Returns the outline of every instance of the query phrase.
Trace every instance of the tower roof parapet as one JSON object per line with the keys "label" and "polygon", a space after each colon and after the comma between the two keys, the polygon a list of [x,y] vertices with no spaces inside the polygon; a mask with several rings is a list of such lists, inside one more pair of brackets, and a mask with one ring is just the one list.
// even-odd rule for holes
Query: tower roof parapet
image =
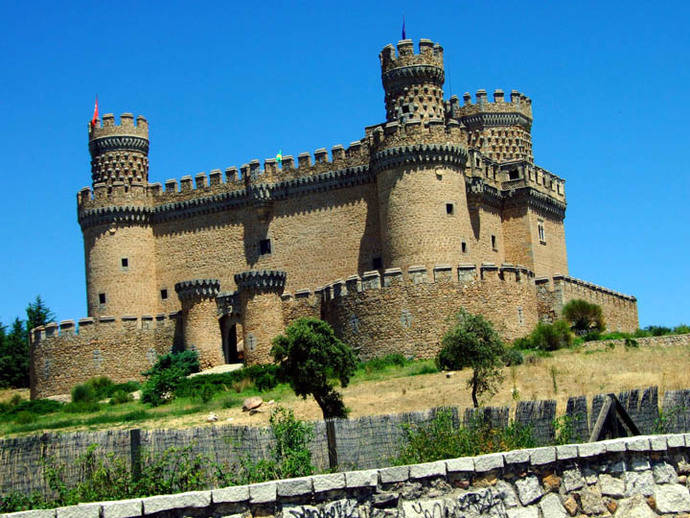
{"label": "tower roof parapet", "polygon": [[420,39],[419,44],[419,54],[414,54],[414,41],[410,39],[400,40],[397,44],[397,56],[395,47],[391,44],[386,45],[379,55],[383,76],[394,70],[406,67],[425,66],[437,68],[443,72],[443,49],[441,45],[428,39]]}
{"label": "tower roof parapet", "polygon": [[287,274],[285,271],[273,270],[252,270],[243,272],[234,275],[234,279],[239,289],[269,291],[282,291],[286,285]]}
{"label": "tower roof parapet", "polygon": [[[475,95],[475,102],[472,101],[472,95],[468,92],[464,93],[462,106],[457,96],[452,96],[449,101],[451,117],[458,119],[466,126],[470,127],[481,122],[485,126],[501,126],[523,124],[531,128],[532,116],[532,102],[530,98],[516,90],[511,90],[510,100],[506,102],[504,91],[500,89],[496,89],[493,94],[493,101],[489,101],[487,91],[481,88]],[[482,119],[473,116],[484,115]]]}
{"label": "tower roof parapet", "polygon": [[215,298],[220,292],[220,281],[217,279],[195,279],[193,280],[183,281],[175,284],[175,290],[180,300],[186,300],[210,298]]}
{"label": "tower roof parapet", "polygon": [[103,115],[101,120],[97,120],[96,124],[89,123],[88,128],[90,154],[94,156],[105,151],[120,150],[130,150],[148,153],[149,143],[149,130],[148,121],[141,115],[137,116],[136,123],[133,114],[129,113],[120,114],[120,123],[116,124],[115,115],[110,113]]}

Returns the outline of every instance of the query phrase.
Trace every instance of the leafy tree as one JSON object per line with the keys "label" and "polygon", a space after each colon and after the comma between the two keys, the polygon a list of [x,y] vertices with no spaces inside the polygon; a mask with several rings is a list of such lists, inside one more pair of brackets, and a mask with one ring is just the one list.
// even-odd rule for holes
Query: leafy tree
{"label": "leafy tree", "polygon": [[306,399],[307,395],[312,395],[321,408],[324,418],[346,418],[347,411],[343,403],[341,394],[335,390],[335,383],[339,382],[342,387],[346,387],[356,368],[356,360],[351,348],[336,337],[333,330],[329,324],[321,320],[313,318],[300,318],[287,327],[284,335],[280,335],[274,339],[271,353],[279,364],[281,376],[287,380],[297,395]]}
{"label": "leafy tree", "polygon": [[479,407],[479,397],[484,394],[493,395],[503,378],[501,373],[502,359],[504,352],[504,346],[500,338],[489,322],[480,315],[473,315],[462,309],[455,317],[456,323],[444,336],[442,340],[442,348],[436,359],[436,363],[439,368],[453,370],[460,370],[466,367],[470,367],[474,370],[467,384],[471,388],[474,407]]}
{"label": "leafy tree", "polygon": [[581,299],[573,299],[564,306],[562,312],[563,318],[570,323],[572,329],[577,335],[581,336],[593,331],[601,332],[605,330],[605,321],[600,306]]}
{"label": "leafy tree", "polygon": [[199,372],[200,367],[197,351],[185,350],[187,351],[175,352],[166,354],[159,357],[156,363],[149,369],[142,374],[149,377],[142,388],[142,393],[141,400],[154,406],[160,405],[174,398],[177,387],[184,382],[186,376],[192,373]]}

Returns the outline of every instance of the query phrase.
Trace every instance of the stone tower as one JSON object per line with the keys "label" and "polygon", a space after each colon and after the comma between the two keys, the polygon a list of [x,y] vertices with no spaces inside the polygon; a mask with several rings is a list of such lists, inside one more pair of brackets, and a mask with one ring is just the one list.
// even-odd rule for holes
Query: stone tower
{"label": "stone tower", "polygon": [[443,53],[441,46],[424,39],[419,42],[419,54],[414,54],[412,40],[399,41],[397,57],[392,45],[386,46],[380,54],[388,124],[375,129],[372,136],[371,164],[376,176],[384,268],[399,267],[406,271],[409,266],[417,265],[456,264],[460,261],[461,235],[457,214],[466,206],[465,187],[463,172],[467,156],[459,124],[451,119],[447,124],[444,118],[443,84],[444,80]]}
{"label": "stone tower", "polygon": [[455,95],[449,101],[450,111],[449,115],[463,125],[467,132],[469,147],[480,150],[485,156],[497,162],[505,162],[525,160],[533,162],[531,133],[532,117],[532,106],[531,99],[516,90],[511,91],[509,100],[506,100],[504,90],[496,89],[493,94],[493,101],[489,102],[486,90],[478,90],[473,104],[471,94],[467,92],[463,96],[463,106]]}
{"label": "stone tower", "polygon": [[406,39],[398,42],[397,55],[394,47],[390,44],[385,47],[380,54],[382,73],[382,81],[385,93],[386,121],[413,119],[425,120],[444,117],[443,85],[444,81],[443,48],[427,39],[421,39],[419,43],[419,54],[415,54],[412,40]]}
{"label": "stone tower", "polygon": [[150,218],[151,214],[148,195],[148,124],[144,116],[137,117],[135,126],[133,114],[123,113],[117,125],[113,114],[106,114],[94,125],[89,124],[88,132],[93,188],[93,199],[88,190],[82,190],[78,196],[79,220],[84,235],[88,316],[140,314],[153,314],[157,311],[156,268],[154,239]]}

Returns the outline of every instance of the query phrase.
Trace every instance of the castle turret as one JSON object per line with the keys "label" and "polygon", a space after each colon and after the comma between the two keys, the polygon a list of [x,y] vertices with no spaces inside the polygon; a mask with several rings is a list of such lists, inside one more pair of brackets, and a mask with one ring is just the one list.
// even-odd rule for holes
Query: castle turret
{"label": "castle turret", "polygon": [[467,154],[460,125],[454,120],[446,121],[443,117],[443,62],[441,46],[426,40],[420,40],[419,54],[414,54],[411,40],[399,41],[397,59],[392,45],[386,46],[380,54],[389,123],[373,129],[371,141],[371,165],[376,174],[383,264],[384,268],[399,267],[406,271],[409,266],[425,265],[431,268],[437,264],[457,264],[461,259],[463,236],[470,236],[471,230],[466,208],[464,170]]}
{"label": "castle turret", "polygon": [[210,368],[225,363],[222,348],[222,338],[218,319],[216,298],[220,291],[220,282],[216,279],[198,279],[176,283],[175,289],[179,297],[182,309],[182,325],[185,349],[197,350],[202,369]]}
{"label": "castle turret", "polygon": [[444,81],[443,48],[427,39],[421,39],[419,43],[419,54],[414,54],[413,41],[408,39],[397,42],[397,54],[392,44],[387,45],[379,55],[382,69],[382,81],[385,94],[386,117],[387,121],[414,119],[424,120],[444,117],[443,85]]}
{"label": "castle turret", "polygon": [[141,114],[134,125],[134,116],[130,113],[123,113],[120,117],[120,124],[116,126],[114,114],[103,115],[101,124],[89,125],[89,150],[92,158],[91,163],[92,179],[94,187],[98,184],[104,184],[109,187],[122,182],[125,187],[140,184],[146,185],[148,181],[148,157],[149,145],[147,120]]}
{"label": "castle turret", "polygon": [[273,339],[284,331],[284,325],[281,296],[284,290],[287,275],[284,271],[268,270],[251,270],[234,275],[234,280],[238,287],[242,319],[242,325],[244,344],[244,357],[247,365],[271,363],[273,359],[270,353]]}
{"label": "castle turret", "polygon": [[522,160],[533,161],[531,134],[532,116],[531,100],[522,93],[512,90],[508,101],[503,90],[498,89],[493,92],[493,100],[489,101],[486,90],[477,90],[474,103],[470,93],[464,93],[462,105],[457,97],[453,96],[448,103],[449,107],[449,115],[463,125],[467,131],[469,147],[478,149],[486,156],[497,162],[506,162]]}
{"label": "castle turret", "polygon": [[140,115],[135,126],[133,114],[123,113],[118,126],[112,114],[107,114],[94,125],[89,124],[88,132],[93,190],[85,188],[78,193],[78,215],[84,238],[88,312],[90,316],[110,315],[153,314],[157,312],[159,299],[156,283],[155,241],[151,224],[151,209],[148,188],[148,122]]}

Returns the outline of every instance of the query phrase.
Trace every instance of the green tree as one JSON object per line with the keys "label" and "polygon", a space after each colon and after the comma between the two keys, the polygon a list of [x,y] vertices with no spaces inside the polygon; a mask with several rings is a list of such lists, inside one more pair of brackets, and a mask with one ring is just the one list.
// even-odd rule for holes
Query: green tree
{"label": "green tree", "polygon": [[329,324],[321,320],[313,318],[300,318],[287,327],[284,335],[279,335],[274,339],[271,353],[279,364],[281,377],[287,380],[297,395],[306,399],[307,395],[312,395],[320,407],[325,419],[346,417],[347,411],[343,403],[341,394],[334,389],[338,381],[342,387],[346,387],[356,368],[356,360],[351,348],[336,337],[333,330]]}
{"label": "green tree", "polygon": [[570,323],[572,329],[577,335],[581,336],[593,331],[598,332],[603,332],[606,326],[601,307],[599,305],[591,303],[582,299],[573,299],[564,305],[562,312],[563,318]]}
{"label": "green tree", "polygon": [[28,304],[26,311],[27,319],[26,326],[27,332],[30,332],[32,328],[38,327],[55,320],[55,315],[47,306],[38,294],[33,302]]}
{"label": "green tree", "polygon": [[474,370],[467,384],[471,388],[474,407],[479,407],[479,399],[483,394],[493,395],[503,378],[501,370],[503,353],[505,349],[502,341],[490,323],[480,315],[473,315],[462,309],[455,317],[456,323],[444,336],[442,340],[442,348],[436,359],[437,366],[442,369],[460,370],[468,366]]}

